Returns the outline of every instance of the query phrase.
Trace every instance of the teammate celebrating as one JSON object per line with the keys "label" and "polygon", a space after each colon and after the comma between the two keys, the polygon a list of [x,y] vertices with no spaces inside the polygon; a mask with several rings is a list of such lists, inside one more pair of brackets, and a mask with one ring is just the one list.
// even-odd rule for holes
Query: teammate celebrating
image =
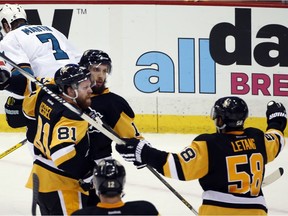
{"label": "teammate celebrating", "polygon": [[[84,52],[79,63],[80,66],[83,66],[90,70],[92,80],[96,83],[92,88],[93,92],[91,100],[92,100],[90,113],[91,112],[91,116],[96,115],[109,125],[120,137],[124,137],[129,138],[136,137],[140,138],[141,136],[135,125],[134,120],[135,116],[134,112],[126,100],[122,97],[114,93],[110,92],[109,88],[105,86],[108,74],[111,74],[112,64],[111,59],[108,54],[100,50],[91,49]],[[95,140],[98,144],[91,144],[90,154],[91,154],[93,159],[96,163],[100,160],[107,158],[111,158],[112,149],[111,145],[112,141],[104,135],[100,133],[94,128],[90,126],[89,131],[91,143]]]}
{"label": "teammate celebrating", "polygon": [[285,140],[283,135],[287,122],[285,107],[280,103],[272,101],[268,103],[266,112],[267,120],[267,130],[265,133],[256,128],[244,128],[244,123],[248,115],[248,108],[244,100],[238,97],[234,97],[230,96],[221,98],[216,101],[211,112],[211,116],[215,123],[217,129],[217,133],[209,134],[203,134],[196,137],[191,144],[178,154],[161,151],[151,147],[147,141],[144,140],[126,139],[127,145],[116,145],[116,149],[123,157],[126,161],[136,161],[140,163],[145,163],[153,167],[159,172],[165,176],[185,181],[199,179],[199,182],[204,191],[202,196],[203,202],[199,210],[199,215],[267,215],[267,209],[261,187],[264,174],[265,174],[265,165],[275,159],[283,148]]}
{"label": "teammate celebrating", "polygon": [[[89,139],[87,133],[88,127],[88,123],[78,115],[68,109],[43,90],[41,90],[30,97],[31,101],[36,100],[35,114],[37,121],[34,129],[37,129],[34,141],[34,145],[35,159],[31,175],[26,187],[32,188],[32,173],[38,174],[40,185],[39,190],[38,203],[42,215],[69,215],[82,206],[85,206],[88,198],[88,193],[81,188],[78,182],[79,179],[83,177],[93,169],[95,163],[88,158],[89,146]],[[60,94],[66,101],[84,111],[91,104],[91,100],[92,88],[91,90],[90,72],[86,69],[74,64],[68,64],[58,70],[55,74],[55,81],[56,85],[45,85],[56,94]]]}
{"label": "teammate celebrating", "polygon": [[[91,106],[87,111],[93,119],[97,116],[110,126],[119,136],[129,138],[135,137],[142,138],[136,127],[134,120],[135,116],[134,112],[126,100],[122,97],[110,91],[108,87],[106,87],[107,76],[111,74],[112,66],[112,61],[108,54],[100,50],[91,49],[84,52],[80,60],[79,65],[88,69],[91,73],[91,78],[95,84],[92,88],[93,92]],[[91,125],[88,131],[91,143],[90,148],[90,154],[92,159],[97,163],[103,159],[112,159],[112,141],[93,127]],[[95,190],[91,187],[88,204],[91,205],[95,205],[99,200],[95,194]]]}
{"label": "teammate celebrating", "polygon": [[126,178],[126,174],[125,169],[117,160],[109,159],[105,159],[107,160],[102,160],[95,166],[93,178],[93,183],[95,187],[96,193],[99,195],[101,202],[94,206],[87,207],[79,210],[73,213],[72,215],[135,215],[159,215],[158,211],[153,204],[147,201],[132,201],[124,203],[122,200],[123,194],[123,189],[125,184]]}

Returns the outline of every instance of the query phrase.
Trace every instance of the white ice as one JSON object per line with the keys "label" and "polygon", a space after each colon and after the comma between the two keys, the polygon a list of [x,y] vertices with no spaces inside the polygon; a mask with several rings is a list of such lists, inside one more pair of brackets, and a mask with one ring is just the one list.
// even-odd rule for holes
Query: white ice
{"label": "white ice", "polygon": [[[27,146],[25,145],[1,159],[0,166],[1,179],[0,190],[0,215],[31,215],[32,191],[24,187],[31,169],[32,163],[32,158]],[[162,216],[171,215],[193,215],[190,209],[185,205],[159,180],[147,168],[138,170],[132,165],[122,159],[115,150],[114,157],[117,159],[126,167],[127,175],[127,181],[126,181],[124,201],[137,200],[147,200],[151,202],[155,205]],[[267,169],[266,174],[269,174],[279,167],[283,167],[284,169],[284,175],[274,183],[263,188],[269,210],[269,215],[288,215],[288,188],[287,184],[288,180],[288,175],[285,171],[288,170],[288,148],[287,145],[275,161],[267,165]],[[144,134],[145,138],[151,142],[154,147],[163,150],[178,152],[191,142],[195,135],[179,134]],[[197,210],[201,203],[201,196],[202,190],[199,185],[197,180],[187,182],[183,182],[163,177],[185,200]],[[25,138],[25,133],[0,133],[0,154]]]}

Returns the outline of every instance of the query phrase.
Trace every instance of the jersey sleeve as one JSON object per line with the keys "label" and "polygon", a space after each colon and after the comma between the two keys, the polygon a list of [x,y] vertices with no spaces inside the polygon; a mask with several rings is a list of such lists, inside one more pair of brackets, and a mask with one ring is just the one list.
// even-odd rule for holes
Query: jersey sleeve
{"label": "jersey sleeve", "polygon": [[179,153],[169,153],[167,160],[163,167],[165,177],[166,176],[172,178],[186,181],[200,178],[206,175],[208,171],[208,155],[207,146],[205,141],[193,141],[190,146],[185,148]]}
{"label": "jersey sleeve", "polygon": [[[46,94],[43,89],[41,92],[41,88],[28,80],[26,84],[25,89],[23,93],[24,97],[23,104],[23,111],[27,117],[31,119],[35,119],[35,111],[36,103],[39,98],[39,94],[40,94],[40,98],[43,94]],[[53,79],[45,78],[37,78],[37,80],[44,84],[49,84],[50,87],[49,86],[50,89],[54,87],[55,89],[55,86],[50,84],[54,84],[54,80]]]}
{"label": "jersey sleeve", "polygon": [[[10,31],[1,42],[2,46],[2,51],[4,51],[5,55],[14,61],[17,65],[20,64],[30,64],[29,58],[28,57],[22,47],[17,38],[16,31]],[[13,66],[8,63],[10,62],[6,62],[7,67],[12,71],[13,67]]]}
{"label": "jersey sleeve", "polygon": [[144,162],[153,167],[162,174],[167,177],[185,181],[190,180],[201,178],[207,174],[209,165],[207,145],[206,141],[198,140],[193,140],[191,144],[178,153],[167,152],[152,148],[149,147],[143,148],[142,158]]}
{"label": "jersey sleeve", "polygon": [[134,122],[134,118],[129,117],[125,112],[122,112],[114,128],[114,130],[120,137],[129,138],[137,137],[138,138],[143,138],[140,134]]}
{"label": "jersey sleeve", "polygon": [[267,163],[268,163],[274,160],[283,149],[285,145],[285,139],[283,134],[281,131],[274,129],[270,129],[264,134],[265,138],[265,144],[267,155]]}

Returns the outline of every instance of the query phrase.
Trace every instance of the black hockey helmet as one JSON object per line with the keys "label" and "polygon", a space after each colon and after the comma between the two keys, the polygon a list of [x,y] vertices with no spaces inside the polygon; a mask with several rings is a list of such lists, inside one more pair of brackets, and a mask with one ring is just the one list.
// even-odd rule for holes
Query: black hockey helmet
{"label": "black hockey helmet", "polygon": [[108,54],[101,50],[89,49],[84,52],[80,60],[79,65],[85,67],[89,69],[89,66],[94,64],[98,65],[103,64],[105,64],[109,66],[109,73],[111,72],[112,68],[112,63],[111,59]]}
{"label": "black hockey helmet", "polygon": [[109,196],[114,196],[122,193],[126,179],[126,174],[124,166],[120,164],[117,160],[113,159],[106,159],[102,160],[96,165],[94,169],[93,182],[97,194],[103,194]]}
{"label": "black hockey helmet", "polygon": [[[245,101],[242,99],[238,97],[232,96],[228,96],[230,97],[224,97],[217,100],[212,108],[211,112],[211,116],[212,120],[216,120],[215,122],[216,126],[218,129],[231,128],[239,128],[239,129],[243,128],[244,124],[244,122],[248,116],[248,107]],[[220,122],[219,118],[221,118]]]}
{"label": "black hockey helmet", "polygon": [[56,84],[59,88],[61,92],[67,93],[66,91],[68,87],[71,87],[75,89],[77,88],[78,84],[88,79],[90,79],[90,75],[91,75],[90,71],[84,67],[80,67],[79,65],[75,64],[67,64],[56,71],[54,78]]}

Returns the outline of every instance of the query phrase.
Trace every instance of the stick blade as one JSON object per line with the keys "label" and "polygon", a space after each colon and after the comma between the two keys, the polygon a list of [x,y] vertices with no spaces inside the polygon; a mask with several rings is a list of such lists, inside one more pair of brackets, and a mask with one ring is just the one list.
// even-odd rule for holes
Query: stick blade
{"label": "stick blade", "polygon": [[266,177],[264,179],[262,183],[262,187],[264,187],[274,182],[280,178],[283,174],[284,173],[284,169],[281,167],[280,167],[272,173]]}

